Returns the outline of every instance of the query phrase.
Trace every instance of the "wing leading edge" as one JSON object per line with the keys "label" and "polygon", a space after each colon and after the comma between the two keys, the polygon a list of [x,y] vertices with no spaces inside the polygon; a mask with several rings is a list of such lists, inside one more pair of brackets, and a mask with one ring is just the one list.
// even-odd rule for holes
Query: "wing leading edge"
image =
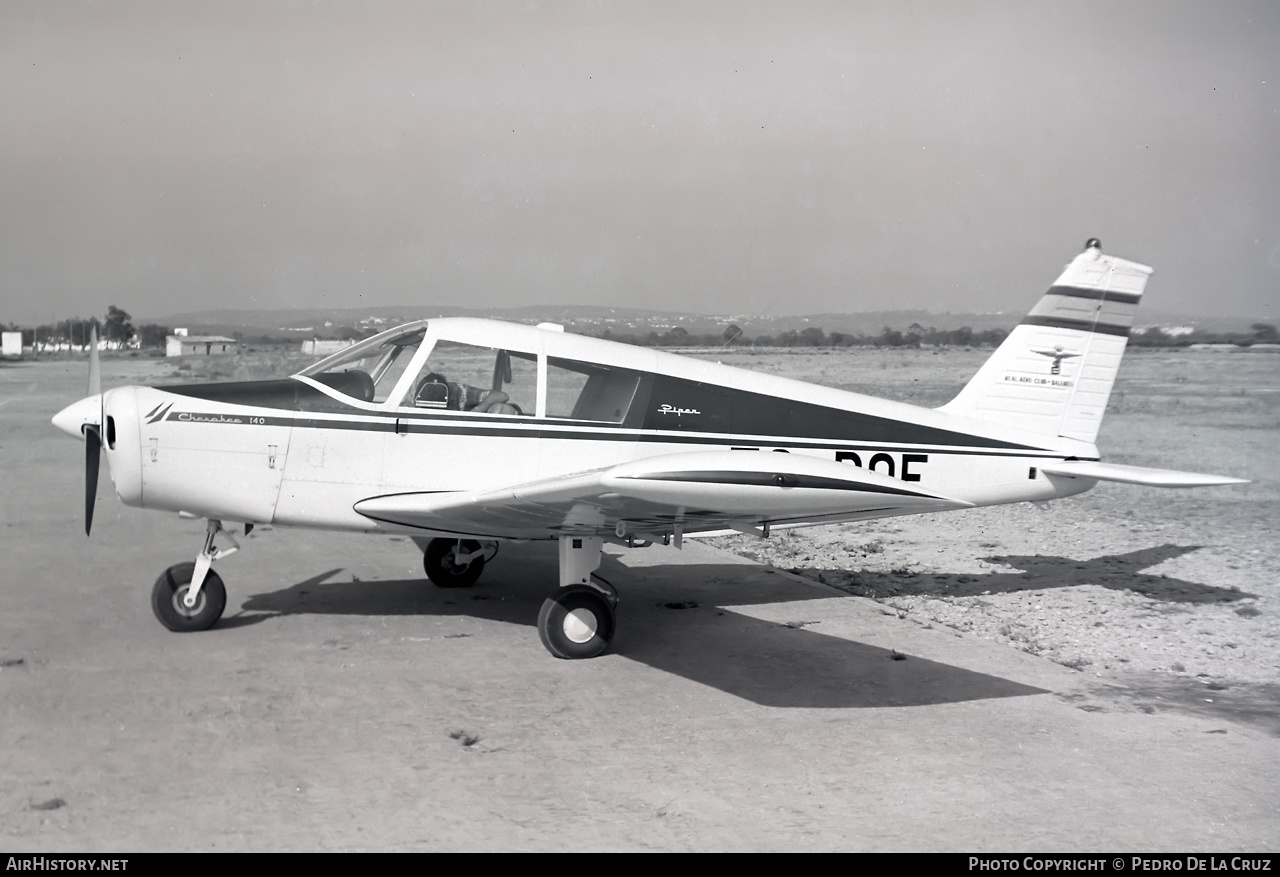
{"label": "wing leading edge", "polygon": [[355,510],[370,519],[439,532],[506,538],[541,538],[560,534],[669,533],[676,528],[688,533],[744,526],[832,521],[970,507],[972,503],[931,493],[911,484],[848,464],[798,455],[763,452],[715,451],[658,456],[597,470],[493,490],[439,493],[400,493],[367,498],[355,504]]}

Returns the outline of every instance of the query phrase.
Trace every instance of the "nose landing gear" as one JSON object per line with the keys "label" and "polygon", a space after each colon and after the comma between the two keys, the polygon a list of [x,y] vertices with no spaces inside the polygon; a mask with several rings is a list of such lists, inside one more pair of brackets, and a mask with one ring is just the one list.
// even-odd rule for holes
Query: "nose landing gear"
{"label": "nose landing gear", "polygon": [[[208,629],[217,622],[225,608],[226,592],[222,579],[210,569],[212,562],[236,552],[240,547],[232,535],[223,529],[221,521],[209,519],[204,546],[193,562],[185,562],[169,567],[155,582],[151,597],[153,611],[159,621],[168,629],[175,632],[190,632]],[[223,532],[234,547],[218,550],[213,543],[218,532]],[[252,528],[252,524],[246,524],[246,535]]]}
{"label": "nose landing gear", "polygon": [[184,562],[170,567],[161,574],[154,585],[151,598],[153,611],[159,621],[168,629],[175,632],[189,632],[207,629],[218,621],[225,607],[226,595],[225,587],[220,577],[211,570],[207,572],[199,590],[195,592],[195,606],[186,606],[186,598],[191,595],[195,566],[194,562]]}

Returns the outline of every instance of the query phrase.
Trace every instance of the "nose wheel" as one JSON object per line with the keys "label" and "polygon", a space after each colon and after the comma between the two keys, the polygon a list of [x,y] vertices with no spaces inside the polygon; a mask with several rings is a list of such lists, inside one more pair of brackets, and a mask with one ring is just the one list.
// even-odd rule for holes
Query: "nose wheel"
{"label": "nose wheel", "polygon": [[[224,610],[226,602],[226,592],[222,579],[210,568],[213,562],[237,551],[239,546],[234,538],[224,530],[220,521],[209,519],[203,548],[194,561],[174,565],[165,570],[154,584],[151,599],[153,611],[159,621],[169,630],[177,632],[190,632],[208,629],[217,622]],[[215,545],[215,537],[222,532],[233,547],[219,550]],[[246,524],[245,535],[252,530],[252,524]]]}
{"label": "nose wheel", "polygon": [[185,562],[169,567],[157,580],[153,588],[151,600],[153,611],[159,621],[169,630],[177,632],[191,632],[209,629],[217,622],[224,610],[226,601],[225,587],[219,576],[211,570],[206,573],[202,585],[197,592],[194,606],[188,607],[185,599],[190,591],[195,568],[195,562]]}

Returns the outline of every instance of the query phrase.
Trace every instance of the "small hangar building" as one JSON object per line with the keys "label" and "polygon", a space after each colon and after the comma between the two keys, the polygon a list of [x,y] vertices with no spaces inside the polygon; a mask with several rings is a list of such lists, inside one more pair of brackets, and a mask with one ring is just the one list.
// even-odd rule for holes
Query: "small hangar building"
{"label": "small hangar building", "polygon": [[220,355],[238,353],[239,343],[236,339],[219,336],[168,335],[166,341],[166,357]]}

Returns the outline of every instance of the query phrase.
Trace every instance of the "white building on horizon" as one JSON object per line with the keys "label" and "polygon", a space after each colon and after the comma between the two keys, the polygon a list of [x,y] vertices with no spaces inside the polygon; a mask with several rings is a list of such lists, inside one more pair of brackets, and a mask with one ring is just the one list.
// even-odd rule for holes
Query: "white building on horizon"
{"label": "white building on horizon", "polygon": [[178,335],[174,334],[166,337],[166,357],[172,357],[196,355],[221,355],[238,353],[240,344],[236,339],[223,336],[204,336]]}

